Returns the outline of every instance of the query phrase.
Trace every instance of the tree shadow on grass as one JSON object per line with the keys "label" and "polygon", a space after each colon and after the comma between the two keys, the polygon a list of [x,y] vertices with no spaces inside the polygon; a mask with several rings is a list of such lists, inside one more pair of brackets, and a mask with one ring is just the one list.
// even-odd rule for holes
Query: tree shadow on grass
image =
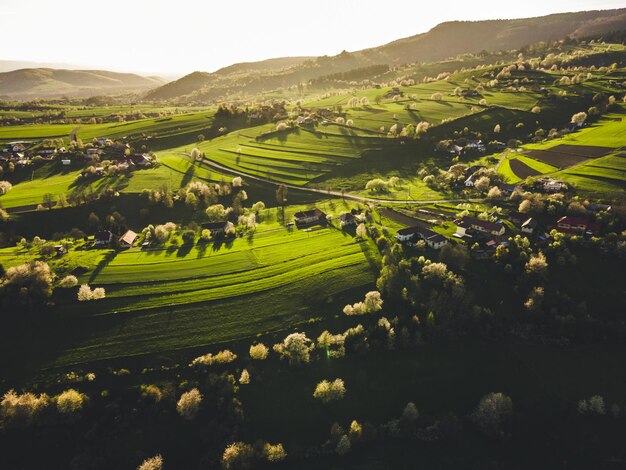
{"label": "tree shadow on grass", "polygon": [[191,251],[194,245],[192,244],[185,244],[180,247],[177,251],[176,256],[180,258],[183,258],[187,256]]}
{"label": "tree shadow on grass", "polygon": [[196,166],[193,162],[189,161],[190,165],[188,169],[185,172],[181,181],[181,187],[186,187],[191,181],[195,175],[195,172]]}
{"label": "tree shadow on grass", "polygon": [[89,278],[89,283],[93,282],[102,271],[118,254],[115,250],[111,250],[110,252],[105,255],[92,272]]}

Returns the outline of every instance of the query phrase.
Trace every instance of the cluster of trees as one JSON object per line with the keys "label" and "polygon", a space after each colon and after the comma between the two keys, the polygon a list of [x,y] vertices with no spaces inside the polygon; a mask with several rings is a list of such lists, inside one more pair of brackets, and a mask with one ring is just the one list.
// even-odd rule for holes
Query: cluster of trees
{"label": "cluster of trees", "polygon": [[400,179],[395,176],[391,176],[388,180],[384,180],[380,178],[375,178],[367,182],[365,188],[368,191],[372,193],[387,193],[398,186],[400,183]]}

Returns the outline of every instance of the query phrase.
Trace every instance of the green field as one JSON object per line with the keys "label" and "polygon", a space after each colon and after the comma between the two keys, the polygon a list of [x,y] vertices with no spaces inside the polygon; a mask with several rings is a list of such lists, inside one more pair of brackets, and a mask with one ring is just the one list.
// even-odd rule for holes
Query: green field
{"label": "green field", "polygon": [[[328,315],[330,311],[310,309],[332,301],[336,295],[355,289],[367,289],[373,285],[378,255],[370,242],[358,242],[351,236],[333,228],[289,231],[284,228],[262,231],[253,237],[200,247],[146,251],[134,249],[116,254],[100,250],[84,252],[99,254],[81,258],[92,270],[81,276],[81,281],[106,288],[106,299],[85,304],[74,301],[61,310],[62,319],[54,326],[68,330],[61,337],[47,340],[54,342],[59,350],[59,357],[53,360],[55,365],[89,362],[100,359],[185,348],[253,336],[264,331],[284,330],[313,316]],[[13,249],[0,251],[0,262],[7,267],[24,261],[24,256]],[[65,257],[72,257],[81,252],[71,252]],[[248,301],[254,297],[254,308]]]}

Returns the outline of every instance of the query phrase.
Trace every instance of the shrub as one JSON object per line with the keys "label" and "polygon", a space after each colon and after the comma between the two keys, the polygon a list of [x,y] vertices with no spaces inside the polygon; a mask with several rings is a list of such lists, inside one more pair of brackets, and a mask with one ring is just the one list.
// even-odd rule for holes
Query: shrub
{"label": "shrub", "polygon": [[104,288],[95,288],[92,290],[88,284],[84,284],[80,286],[77,296],[79,301],[86,301],[97,300],[105,298],[105,292]]}
{"label": "shrub", "polygon": [[229,350],[227,349],[217,353],[214,355],[210,353],[198,357],[193,360],[191,364],[192,366],[199,365],[204,365],[225,364],[233,362],[238,356]]}
{"label": "shrub", "polygon": [[351,448],[351,445],[350,440],[347,435],[343,435],[340,439],[335,449],[338,455],[345,455],[350,452]]}
{"label": "shrub", "polygon": [[227,470],[234,470],[251,468],[255,455],[254,448],[249,444],[242,442],[235,442],[226,447],[221,460],[222,467]]}
{"label": "shrub", "polygon": [[286,337],[282,343],[276,344],[273,346],[274,351],[278,353],[282,359],[287,359],[291,365],[296,365],[303,363],[308,363],[310,360],[310,353],[314,346],[311,340],[307,338],[304,333],[292,333]]}
{"label": "shrub", "polygon": [[269,352],[269,348],[267,348],[263,343],[259,343],[251,346],[249,351],[250,357],[254,360],[265,360],[268,356]]}
{"label": "shrub", "polygon": [[159,387],[151,384],[152,385],[141,385],[140,389],[142,397],[148,399],[157,403],[161,401],[163,397],[163,393]]}
{"label": "shrub", "polygon": [[431,95],[431,100],[441,101],[443,98],[443,94],[439,92],[437,92]]}
{"label": "shrub", "polygon": [[287,129],[288,127],[286,123],[285,122],[281,122],[276,125],[276,131],[283,131]]}
{"label": "shrub", "polygon": [[249,384],[250,382],[250,375],[247,369],[243,369],[241,375],[239,379],[239,383],[242,384]]}
{"label": "shrub", "polygon": [[419,417],[419,413],[417,409],[417,408],[413,402],[409,402],[404,409],[402,414],[402,418],[406,421],[414,421],[418,419]]}
{"label": "shrub", "polygon": [[9,214],[4,208],[0,208],[0,222],[6,222],[10,219],[10,215]]}
{"label": "shrub", "polygon": [[78,281],[76,277],[72,275],[68,275],[63,278],[59,283],[59,287],[64,288],[72,288],[78,285]]}
{"label": "shrub", "polygon": [[265,443],[263,448],[263,452],[264,456],[268,462],[278,462],[282,461],[286,458],[287,454],[282,444],[280,443],[273,445],[269,443]]}
{"label": "shrub", "polygon": [[381,298],[380,292],[376,291],[371,291],[366,294],[363,302],[358,302],[351,305],[349,304],[344,307],[343,312],[347,315],[360,315],[370,313],[374,313],[382,310],[383,301]]}
{"label": "shrub", "polygon": [[83,407],[86,401],[87,396],[73,389],[69,389],[56,396],[54,399],[55,400],[58,411],[63,414],[71,414],[79,412]]}
{"label": "shrub", "polygon": [[581,125],[585,122],[587,118],[587,114],[584,112],[580,112],[575,114],[574,114],[571,119],[571,123]]}
{"label": "shrub", "polygon": [[501,393],[491,393],[481,398],[471,417],[475,424],[480,428],[488,435],[496,437],[502,437],[506,435],[508,431],[508,427],[513,414],[513,404],[511,398]]}
{"label": "shrub", "polygon": [[183,393],[177,403],[176,409],[180,416],[188,420],[194,419],[200,409],[201,404],[203,398],[200,392],[197,388],[190,389],[190,391]]}
{"label": "shrub", "polygon": [[17,394],[14,390],[10,390],[4,395],[0,405],[0,418],[5,425],[16,427],[25,427],[32,423],[41,412],[49,406],[50,402],[49,396],[45,394],[36,395],[32,393]]}
{"label": "shrub", "polygon": [[163,459],[161,455],[157,455],[147,459],[142,462],[137,468],[137,470],[163,470]]}
{"label": "shrub", "polygon": [[317,384],[316,388],[313,395],[315,399],[319,399],[323,403],[327,403],[334,400],[342,399],[346,391],[344,383],[342,379],[337,378],[332,382],[327,381],[329,380],[324,380]]}
{"label": "shrub", "polygon": [[0,195],[4,195],[5,194],[12,189],[12,185],[10,182],[6,181],[0,181]]}
{"label": "shrub", "polygon": [[241,177],[234,177],[232,180],[232,186],[235,187],[241,187],[243,183],[243,181]]}

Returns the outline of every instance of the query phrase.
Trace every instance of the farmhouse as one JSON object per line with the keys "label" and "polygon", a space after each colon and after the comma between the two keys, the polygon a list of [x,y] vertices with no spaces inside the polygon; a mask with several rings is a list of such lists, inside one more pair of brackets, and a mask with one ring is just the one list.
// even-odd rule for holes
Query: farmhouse
{"label": "farmhouse", "polygon": [[543,183],[543,189],[545,192],[552,193],[558,192],[566,189],[566,184],[560,181],[555,180],[550,178],[546,178],[540,181]]}
{"label": "farmhouse", "polygon": [[144,167],[150,164],[150,160],[147,156],[147,154],[134,154],[131,158],[132,162],[136,165],[142,167]]}
{"label": "farmhouse", "polygon": [[412,244],[419,239],[424,240],[427,246],[434,249],[439,249],[448,243],[448,240],[443,236],[434,232],[426,227],[420,226],[413,226],[398,231],[396,237],[398,241],[403,243]]}
{"label": "farmhouse", "polygon": [[111,243],[113,236],[113,235],[110,231],[106,230],[107,231],[99,231],[95,233],[94,238],[94,245],[97,247],[107,247]]}
{"label": "farmhouse", "polygon": [[559,232],[571,234],[597,234],[600,229],[600,225],[596,223],[590,223],[589,219],[582,217],[564,216],[556,221],[556,228]]}
{"label": "farmhouse", "polygon": [[521,224],[521,231],[524,233],[532,234],[535,230],[538,224],[535,218],[530,217]]}
{"label": "farmhouse", "polygon": [[505,232],[505,226],[501,223],[496,223],[485,221],[472,217],[463,217],[460,221],[456,223],[457,227],[456,235],[461,237],[472,235],[467,231],[471,229],[478,232],[485,233],[497,236],[503,235]]}
{"label": "farmhouse", "polygon": [[35,153],[39,155],[44,158],[50,158],[55,155],[57,151],[56,147],[40,147]]}
{"label": "farmhouse", "polygon": [[127,232],[120,237],[119,242],[122,247],[131,247],[134,243],[137,238],[137,234],[133,231],[129,230]]}
{"label": "farmhouse", "polygon": [[311,225],[325,222],[327,217],[325,213],[319,209],[317,208],[311,210],[298,212],[294,214],[294,217],[296,225]]}

